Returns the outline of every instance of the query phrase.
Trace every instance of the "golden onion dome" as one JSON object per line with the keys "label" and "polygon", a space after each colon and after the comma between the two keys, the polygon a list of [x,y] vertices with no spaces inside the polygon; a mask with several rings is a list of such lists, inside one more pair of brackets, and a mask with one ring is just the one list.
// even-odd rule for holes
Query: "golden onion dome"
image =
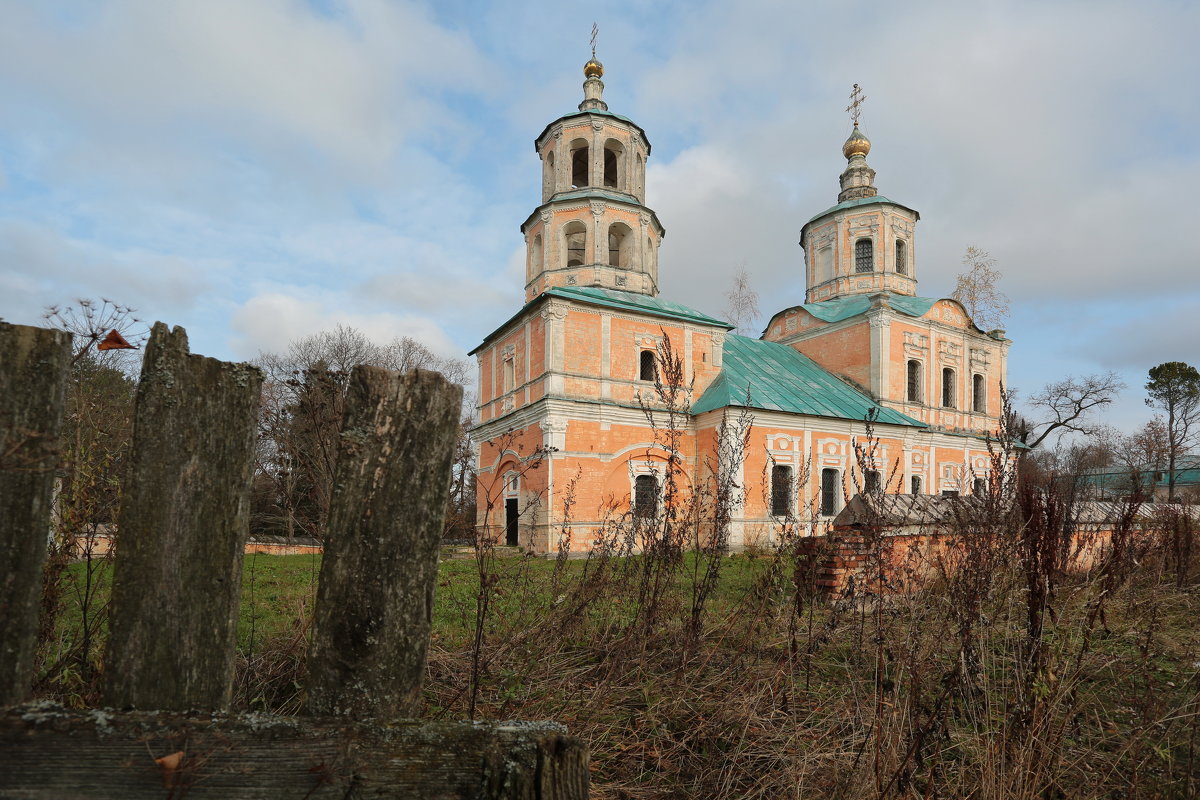
{"label": "golden onion dome", "polygon": [[865,156],[869,153],[871,146],[869,139],[862,134],[856,124],[849,137],[843,145],[843,154],[848,159],[856,155],[860,155]]}
{"label": "golden onion dome", "polygon": [[603,65],[594,57],[587,61],[584,67],[584,75],[589,78],[594,77],[602,77],[603,73]]}

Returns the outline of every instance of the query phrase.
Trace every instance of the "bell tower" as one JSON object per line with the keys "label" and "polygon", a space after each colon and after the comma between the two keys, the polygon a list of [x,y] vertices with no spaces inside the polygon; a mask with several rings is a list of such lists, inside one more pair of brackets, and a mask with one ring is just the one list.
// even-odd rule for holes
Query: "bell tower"
{"label": "bell tower", "polygon": [[865,160],[871,149],[871,142],[861,131],[859,125],[863,97],[860,86],[855,83],[848,108],[854,128],[841,149],[848,164],[840,176],[838,203],[809,220],[802,229],[800,242],[806,263],[806,303],[885,292],[915,297],[917,288],[916,269],[915,226],[920,217],[918,212],[878,194],[874,181],[876,173]]}
{"label": "bell tower", "polygon": [[645,164],[652,148],[641,127],[629,119],[609,111],[603,96],[603,66],[593,54],[584,66],[584,97],[577,110],[550,123],[535,141],[535,148],[542,162],[542,202],[520,227],[526,242],[527,261],[525,295],[528,302],[549,288],[567,286],[596,287],[655,296],[658,292],[658,250],[665,232],[655,213],[645,205]]}

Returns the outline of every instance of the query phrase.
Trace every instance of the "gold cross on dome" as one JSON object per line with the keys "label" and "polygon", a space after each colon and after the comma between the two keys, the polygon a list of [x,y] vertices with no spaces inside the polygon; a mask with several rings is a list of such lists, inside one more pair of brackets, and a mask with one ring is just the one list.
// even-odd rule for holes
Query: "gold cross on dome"
{"label": "gold cross on dome", "polygon": [[860,85],[856,83],[853,85],[853,89],[850,95],[851,103],[845,110],[850,114],[854,127],[858,126],[861,114],[861,106],[866,97],[862,92]]}
{"label": "gold cross on dome", "polygon": [[598,33],[598,24],[594,22],[592,28],[590,44],[591,43],[592,58],[595,58]]}

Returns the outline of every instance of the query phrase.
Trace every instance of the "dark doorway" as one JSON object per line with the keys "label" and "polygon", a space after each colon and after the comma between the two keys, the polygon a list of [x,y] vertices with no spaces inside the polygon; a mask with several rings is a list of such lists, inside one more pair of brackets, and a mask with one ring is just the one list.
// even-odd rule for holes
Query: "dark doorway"
{"label": "dark doorway", "polygon": [[505,500],[506,528],[505,544],[508,546],[518,546],[518,498],[511,498]]}

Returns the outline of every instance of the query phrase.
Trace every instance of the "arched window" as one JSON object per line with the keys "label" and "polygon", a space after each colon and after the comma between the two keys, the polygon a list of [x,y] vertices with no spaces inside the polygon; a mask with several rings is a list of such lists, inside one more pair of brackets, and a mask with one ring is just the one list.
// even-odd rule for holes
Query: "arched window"
{"label": "arched window", "polygon": [[652,475],[639,475],[635,478],[633,512],[635,517],[642,518],[652,518],[657,514],[658,484],[656,477]]}
{"label": "arched window", "polygon": [[609,228],[608,239],[608,264],[615,267],[633,268],[634,264],[632,249],[632,244],[634,240],[631,229],[623,223],[613,223]]}
{"label": "arched window", "polygon": [[864,491],[870,493],[881,493],[883,490],[882,476],[879,470],[869,469],[865,471],[864,480]]}
{"label": "arched window", "polygon": [[909,360],[907,363],[907,400],[910,402],[922,402],[922,370],[920,361],[916,360]]}
{"label": "arched window", "polygon": [[972,395],[973,401],[972,406],[975,413],[986,413],[985,379],[983,375],[974,373],[973,378]]}
{"label": "arched window", "polygon": [[833,250],[832,246],[826,246],[817,251],[817,265],[816,282],[819,283],[829,280],[833,277]]}
{"label": "arched window", "polygon": [[585,263],[587,239],[586,228],[582,222],[573,221],[566,224],[563,229],[567,255],[567,261],[566,266],[581,266]]}
{"label": "arched window", "polygon": [[539,233],[533,240],[530,250],[530,266],[533,273],[539,272],[544,268],[543,257],[543,242],[542,237]]}
{"label": "arched window", "polygon": [[837,469],[826,468],[821,470],[821,485],[820,514],[827,516],[831,516],[837,513],[838,507],[838,489],[839,477]]}
{"label": "arched window", "polygon": [[895,242],[895,271],[900,274],[907,275],[907,268],[906,245],[902,239]]}
{"label": "arched window", "polygon": [[873,258],[873,244],[871,239],[867,238],[859,239],[855,242],[855,273],[868,273],[874,271]]}
{"label": "arched window", "polygon": [[637,174],[636,178],[637,184],[637,194],[644,194],[645,185],[644,184],[645,179],[644,164],[644,157],[639,153],[637,157]]}
{"label": "arched window", "polygon": [[922,480],[920,476],[914,475],[910,477],[910,493],[913,495],[917,495],[921,494],[922,488]]}
{"label": "arched window", "polygon": [[544,164],[544,196],[548,196],[554,193],[556,180],[555,175],[555,155],[552,149],[547,153]]}
{"label": "arched window", "polygon": [[985,495],[988,490],[988,483],[986,478],[980,477],[973,478],[972,487],[972,493],[976,495]]}
{"label": "arched window", "polygon": [[645,381],[654,381],[656,378],[656,353],[652,350],[641,350],[639,358],[639,379]]}
{"label": "arched window", "polygon": [[955,371],[951,368],[947,367],[942,370],[942,407],[952,409],[956,407],[955,398],[956,393],[955,378]]}
{"label": "arched window", "polygon": [[651,237],[647,237],[646,244],[646,265],[647,271],[656,265],[656,252],[653,239]]}
{"label": "arched window", "polygon": [[586,140],[579,139],[572,142],[571,147],[571,179],[573,188],[582,188],[589,185],[589,157],[590,149]]}
{"label": "arched window", "polygon": [[792,467],[783,465],[773,465],[771,473],[771,514],[775,516],[788,516],[791,512],[792,482]]}

